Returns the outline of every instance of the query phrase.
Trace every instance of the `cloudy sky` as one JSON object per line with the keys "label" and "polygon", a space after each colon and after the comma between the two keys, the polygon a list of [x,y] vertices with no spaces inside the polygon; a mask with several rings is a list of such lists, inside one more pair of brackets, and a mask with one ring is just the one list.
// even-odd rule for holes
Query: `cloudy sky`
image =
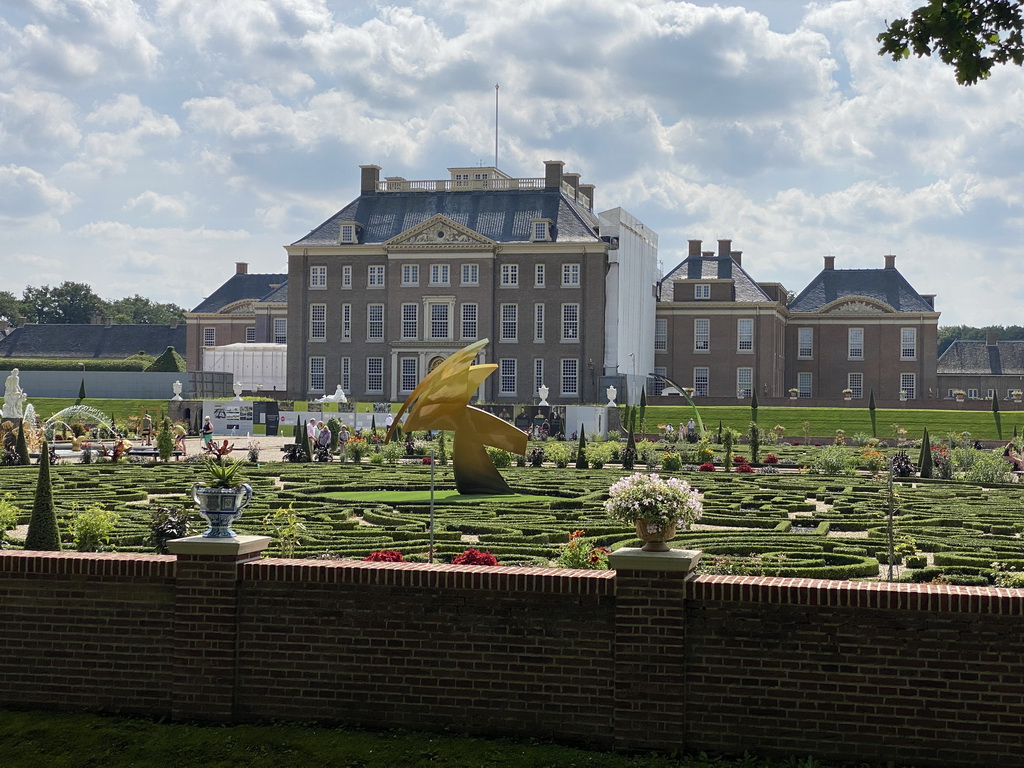
{"label": "cloudy sky", "polygon": [[1024,71],[1003,68],[982,84],[964,89],[939,61],[911,59],[898,65],[877,55],[876,34],[923,0],[672,2],[665,0],[425,0],[405,4],[351,0],[16,0],[0,5],[0,291],[80,280],[109,300],[137,293],[192,308],[246,260],[254,272],[285,272],[284,244],[295,241],[358,194],[359,164],[380,164],[383,174],[416,179],[447,178],[447,167],[494,163],[494,84],[500,83],[499,167],[512,176],[542,176],[544,160],[558,159],[595,186],[598,209],[623,206],[660,234],[660,259],[667,271],[685,255],[687,239],[731,238],[751,275],[799,291],[833,254],[838,268],[881,268],[886,252],[920,293],[935,293],[942,324],[1020,324],[1024,215]]}

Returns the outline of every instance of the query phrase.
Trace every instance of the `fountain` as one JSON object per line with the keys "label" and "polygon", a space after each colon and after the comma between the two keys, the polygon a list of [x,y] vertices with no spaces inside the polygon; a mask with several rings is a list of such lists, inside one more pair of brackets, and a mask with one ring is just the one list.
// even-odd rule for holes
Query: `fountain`
{"label": "fountain", "polygon": [[102,437],[102,430],[106,431],[108,435],[113,436],[112,426],[107,414],[97,409],[83,405],[73,405],[54,414],[44,422],[43,428],[48,439],[52,438],[57,425],[62,425],[70,430],[72,424],[76,423],[86,427],[90,425],[95,425],[99,431],[98,435]]}

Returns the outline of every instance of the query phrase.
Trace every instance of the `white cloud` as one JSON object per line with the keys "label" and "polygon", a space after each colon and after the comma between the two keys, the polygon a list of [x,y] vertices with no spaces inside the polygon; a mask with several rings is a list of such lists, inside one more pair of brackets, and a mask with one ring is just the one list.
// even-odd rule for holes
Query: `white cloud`
{"label": "white cloud", "polygon": [[0,166],[0,220],[16,221],[22,218],[34,217],[42,215],[59,215],[67,212],[75,202],[75,196],[51,183],[42,173],[27,167],[11,165]]}
{"label": "white cloud", "polygon": [[159,194],[151,190],[146,191],[127,202],[124,207],[126,211],[139,210],[159,215],[167,215],[179,218],[184,217],[189,209],[189,204],[184,200],[171,196]]}

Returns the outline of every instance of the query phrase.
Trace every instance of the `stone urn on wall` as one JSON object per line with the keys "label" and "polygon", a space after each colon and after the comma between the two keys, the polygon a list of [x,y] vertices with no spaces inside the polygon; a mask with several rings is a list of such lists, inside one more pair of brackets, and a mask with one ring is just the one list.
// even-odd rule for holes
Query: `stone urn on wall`
{"label": "stone urn on wall", "polygon": [[644,542],[642,550],[648,552],[666,552],[670,550],[668,543],[675,537],[678,527],[685,529],[702,515],[702,505],[698,492],[686,482],[677,478],[663,478],[656,474],[635,473],[616,482],[609,490],[609,498],[605,503],[605,509],[613,518],[634,526],[638,537]]}
{"label": "stone urn on wall", "polygon": [[192,497],[199,507],[200,516],[207,521],[209,528],[201,535],[206,538],[234,538],[236,534],[231,527],[234,521],[239,518],[252,498],[252,489],[250,485],[240,481],[238,474],[242,461],[223,461],[223,457],[219,455],[216,459],[209,459],[206,468],[209,480],[208,484],[196,483],[191,488]]}

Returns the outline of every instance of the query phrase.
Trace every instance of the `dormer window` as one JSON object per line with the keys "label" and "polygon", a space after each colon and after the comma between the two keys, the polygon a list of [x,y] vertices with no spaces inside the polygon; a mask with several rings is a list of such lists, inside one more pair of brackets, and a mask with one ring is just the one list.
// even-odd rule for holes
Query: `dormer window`
{"label": "dormer window", "polygon": [[710,284],[694,284],[694,298],[698,300],[707,300],[711,298],[711,288]]}
{"label": "dormer window", "polygon": [[547,219],[536,219],[531,222],[531,241],[538,242],[551,241],[551,233],[550,229],[551,221]]}
{"label": "dormer window", "polygon": [[341,223],[339,227],[339,244],[353,244],[358,242],[357,233],[357,223],[353,222],[349,222],[345,223]]}

